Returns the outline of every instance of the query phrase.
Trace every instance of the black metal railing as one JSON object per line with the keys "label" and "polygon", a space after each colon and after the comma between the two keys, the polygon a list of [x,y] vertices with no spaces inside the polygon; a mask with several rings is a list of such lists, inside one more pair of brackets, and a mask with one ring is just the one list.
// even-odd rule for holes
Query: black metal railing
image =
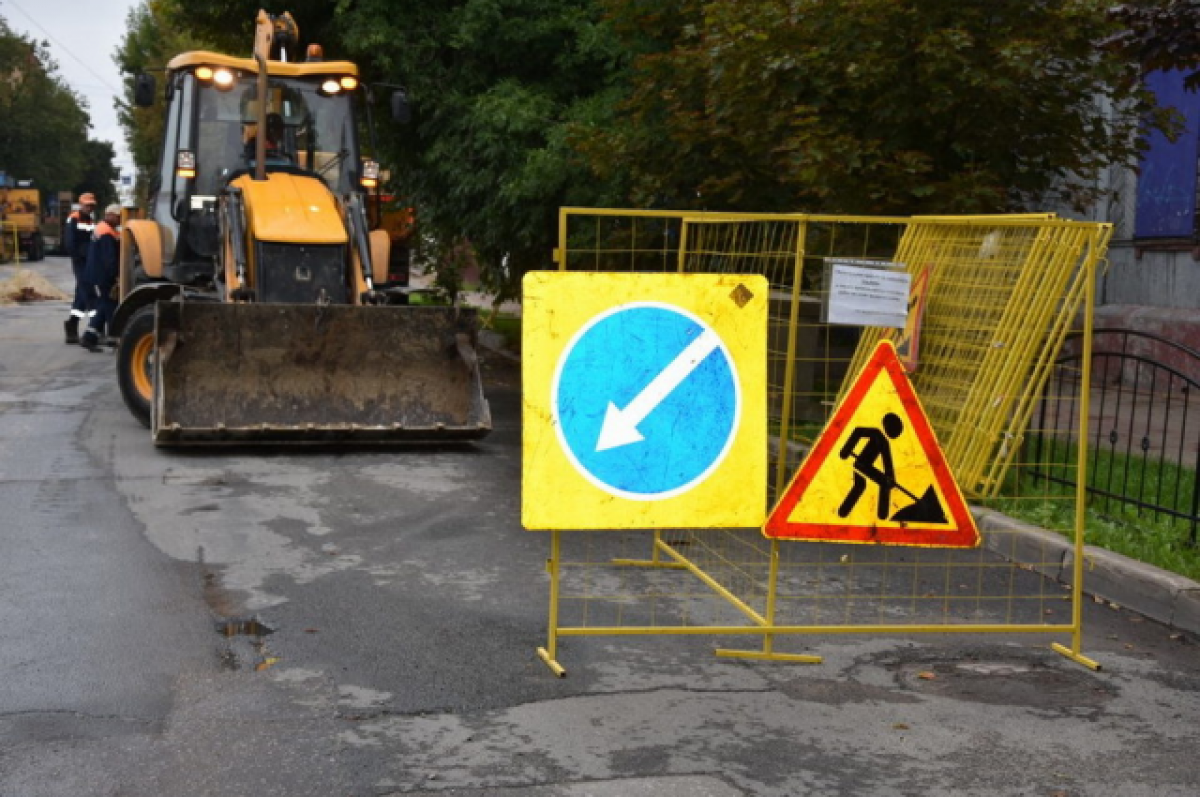
{"label": "black metal railing", "polygon": [[[1138,517],[1149,516],[1187,527],[1189,543],[1196,545],[1200,514],[1200,412],[1200,352],[1158,336],[1127,329],[1112,328],[1094,330],[1090,393],[1087,490],[1091,506],[1107,516],[1114,505],[1134,508]],[[1046,464],[1064,461],[1062,447],[1076,445],[1076,441],[1062,431],[1078,429],[1082,356],[1078,331],[1069,337],[1052,373],[1040,410],[1039,426],[1026,441],[1032,448],[1032,475],[1060,485],[1075,487],[1074,469]]]}

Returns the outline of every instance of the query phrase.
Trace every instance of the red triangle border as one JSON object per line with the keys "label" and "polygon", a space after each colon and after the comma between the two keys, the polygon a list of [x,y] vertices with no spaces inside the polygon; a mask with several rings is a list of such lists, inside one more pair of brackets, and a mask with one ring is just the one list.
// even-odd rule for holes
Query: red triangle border
{"label": "red triangle border", "polygon": [[[838,407],[800,468],[772,511],[762,529],[767,538],[852,543],[938,547],[978,547],[979,536],[974,520],[940,448],[933,430],[890,340],[882,340]],[[934,473],[937,484],[946,500],[951,526],[924,526],[913,523],[901,527],[849,525],[842,523],[790,523],[788,519],[826,461],[843,430],[857,412],[869,391],[884,374],[889,377],[907,414],[906,423],[915,433]]]}

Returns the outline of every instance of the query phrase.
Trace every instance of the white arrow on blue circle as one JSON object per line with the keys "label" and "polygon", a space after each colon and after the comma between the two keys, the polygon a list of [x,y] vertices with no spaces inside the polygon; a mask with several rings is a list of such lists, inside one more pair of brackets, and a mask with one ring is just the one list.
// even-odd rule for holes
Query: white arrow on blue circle
{"label": "white arrow on blue circle", "polygon": [[609,402],[596,446],[596,451],[602,451],[644,441],[644,437],[637,428],[700,364],[710,354],[721,345],[720,337],[711,329],[705,327],[701,334],[693,341],[670,363],[623,409],[617,407],[613,402]]}

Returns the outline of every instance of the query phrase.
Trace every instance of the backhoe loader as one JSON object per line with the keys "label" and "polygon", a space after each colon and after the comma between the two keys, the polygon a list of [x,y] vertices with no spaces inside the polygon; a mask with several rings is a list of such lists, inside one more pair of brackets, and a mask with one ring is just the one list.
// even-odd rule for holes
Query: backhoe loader
{"label": "backhoe loader", "polygon": [[[388,284],[389,233],[368,228],[365,189],[378,179],[378,163],[360,158],[356,104],[370,109],[354,63],[324,60],[317,46],[310,44],[305,60],[291,60],[299,38],[292,16],[258,12],[252,59],[201,51],[176,55],[166,68],[166,109],[162,156],[146,219],[127,220],[121,231],[120,299],[109,334],[117,337],[117,375],[122,396],[133,415],[151,429],[154,444],[382,442],[398,440],[479,439],[492,429],[476,356],[478,317],[472,308],[407,306],[404,288]],[[135,104],[154,104],[156,80],[140,74],[135,80]],[[401,120],[408,112],[401,91],[392,95],[393,116]]]}
{"label": "backhoe loader", "polygon": [[21,259],[31,262],[41,261],[45,255],[45,244],[41,230],[41,214],[40,191],[28,180],[12,181],[13,185],[6,185],[7,181],[0,171],[0,263],[18,255]]}

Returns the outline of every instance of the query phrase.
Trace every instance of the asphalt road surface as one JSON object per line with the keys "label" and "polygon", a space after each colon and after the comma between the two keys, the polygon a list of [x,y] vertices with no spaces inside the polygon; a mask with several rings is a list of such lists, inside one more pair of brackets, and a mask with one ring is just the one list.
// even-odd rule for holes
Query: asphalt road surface
{"label": "asphalt road surface", "polygon": [[[560,795],[1038,795],[1050,797],[1200,795],[1195,764],[1200,724],[1200,648],[1195,640],[1113,606],[1087,603],[1084,651],[1105,666],[1095,674],[1049,651],[1047,638],[837,636],[806,641],[826,661],[819,665],[733,661],[711,655],[720,639],[571,638],[559,650],[570,675],[556,679],[534,654],[547,628],[547,537],[520,528],[519,366],[496,353],[484,356],[496,432],[475,446],[378,450],[157,450],[120,402],[111,352],[95,354],[62,344],[63,301],[0,307],[0,795]],[[51,257],[37,270],[69,287],[67,261]]]}

